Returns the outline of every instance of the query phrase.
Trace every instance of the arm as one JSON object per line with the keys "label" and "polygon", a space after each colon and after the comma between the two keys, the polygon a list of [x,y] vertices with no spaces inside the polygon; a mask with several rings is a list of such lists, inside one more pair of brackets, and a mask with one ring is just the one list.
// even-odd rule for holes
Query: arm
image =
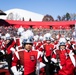
{"label": "arm", "polygon": [[19,59],[17,55],[17,54],[16,52],[13,56],[12,65],[11,69],[14,75],[23,75],[21,74],[23,73],[18,71],[16,65],[17,67],[17,63]]}

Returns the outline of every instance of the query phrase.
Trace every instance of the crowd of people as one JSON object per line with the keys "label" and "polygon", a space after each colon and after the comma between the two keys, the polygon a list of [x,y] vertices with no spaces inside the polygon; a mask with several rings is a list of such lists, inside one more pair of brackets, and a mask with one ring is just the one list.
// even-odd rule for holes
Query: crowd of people
{"label": "crowd of people", "polygon": [[58,30],[56,31],[52,29],[38,29],[40,28],[35,29],[29,28],[31,29],[26,29],[21,26],[20,28],[16,28],[11,26],[6,27],[2,26],[0,26],[0,75],[76,75],[76,29],[71,29],[67,31],[68,30]]}

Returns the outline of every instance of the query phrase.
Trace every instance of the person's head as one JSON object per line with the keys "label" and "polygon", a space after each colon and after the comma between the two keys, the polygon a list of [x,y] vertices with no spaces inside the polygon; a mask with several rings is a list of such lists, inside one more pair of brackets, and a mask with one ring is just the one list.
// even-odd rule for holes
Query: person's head
{"label": "person's head", "polygon": [[22,38],[22,42],[23,48],[27,50],[31,50],[32,48],[32,47],[34,40],[34,35],[32,31],[28,30],[25,32],[24,32],[21,38]]}
{"label": "person's head", "polygon": [[28,51],[32,50],[32,45],[34,45],[30,43],[26,43],[25,45],[24,43],[24,49],[28,50]]}
{"label": "person's head", "polygon": [[64,50],[62,49],[66,49],[66,43],[64,42],[60,42],[59,45],[59,49]]}
{"label": "person's head", "polygon": [[7,45],[10,41],[10,39],[6,39],[5,42]]}
{"label": "person's head", "polygon": [[6,33],[5,36],[5,41],[6,39],[5,43],[8,44],[10,42],[11,38],[10,34],[8,33]]}
{"label": "person's head", "polygon": [[48,43],[52,42],[51,41],[51,34],[50,33],[46,33],[44,36],[45,41]]}
{"label": "person's head", "polygon": [[49,44],[51,42],[51,38],[50,37],[46,37],[46,42]]}
{"label": "person's head", "polygon": [[31,37],[29,37],[26,39],[27,38],[23,39],[22,45],[23,44],[24,49],[29,50],[33,49],[32,48],[34,39]]}

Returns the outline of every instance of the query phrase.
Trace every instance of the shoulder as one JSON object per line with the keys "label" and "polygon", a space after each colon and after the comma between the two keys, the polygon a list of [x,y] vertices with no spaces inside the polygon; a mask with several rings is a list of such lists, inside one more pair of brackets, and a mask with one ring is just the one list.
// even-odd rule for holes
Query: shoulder
{"label": "shoulder", "polygon": [[38,50],[34,51],[36,50],[32,51],[37,54],[37,58],[42,57],[43,56],[43,52],[42,52]]}
{"label": "shoulder", "polygon": [[16,56],[19,60],[20,58],[20,56],[24,55],[23,52],[24,54],[24,49],[22,49],[18,51],[15,51],[14,56]]}
{"label": "shoulder", "polygon": [[20,52],[24,52],[26,50],[23,49],[19,49],[21,50],[15,51],[19,53]]}
{"label": "shoulder", "polygon": [[58,49],[54,49],[53,52],[55,54],[59,53],[61,51]]}
{"label": "shoulder", "polygon": [[66,49],[68,53],[72,53],[73,51],[70,49]]}

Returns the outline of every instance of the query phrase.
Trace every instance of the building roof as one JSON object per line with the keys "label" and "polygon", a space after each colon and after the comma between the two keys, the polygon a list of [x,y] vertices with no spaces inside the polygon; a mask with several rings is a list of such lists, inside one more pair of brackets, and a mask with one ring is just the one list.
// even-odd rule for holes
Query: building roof
{"label": "building roof", "polygon": [[[21,9],[14,8],[16,9],[11,9],[4,12],[8,15],[4,16],[1,16],[0,18],[3,19],[7,19],[7,17],[12,18],[12,20],[23,20],[24,18],[25,21],[29,21],[30,18],[32,21],[42,21],[42,20],[44,16],[44,15],[33,12]],[[9,15],[10,13],[11,17],[9,17]]]}

